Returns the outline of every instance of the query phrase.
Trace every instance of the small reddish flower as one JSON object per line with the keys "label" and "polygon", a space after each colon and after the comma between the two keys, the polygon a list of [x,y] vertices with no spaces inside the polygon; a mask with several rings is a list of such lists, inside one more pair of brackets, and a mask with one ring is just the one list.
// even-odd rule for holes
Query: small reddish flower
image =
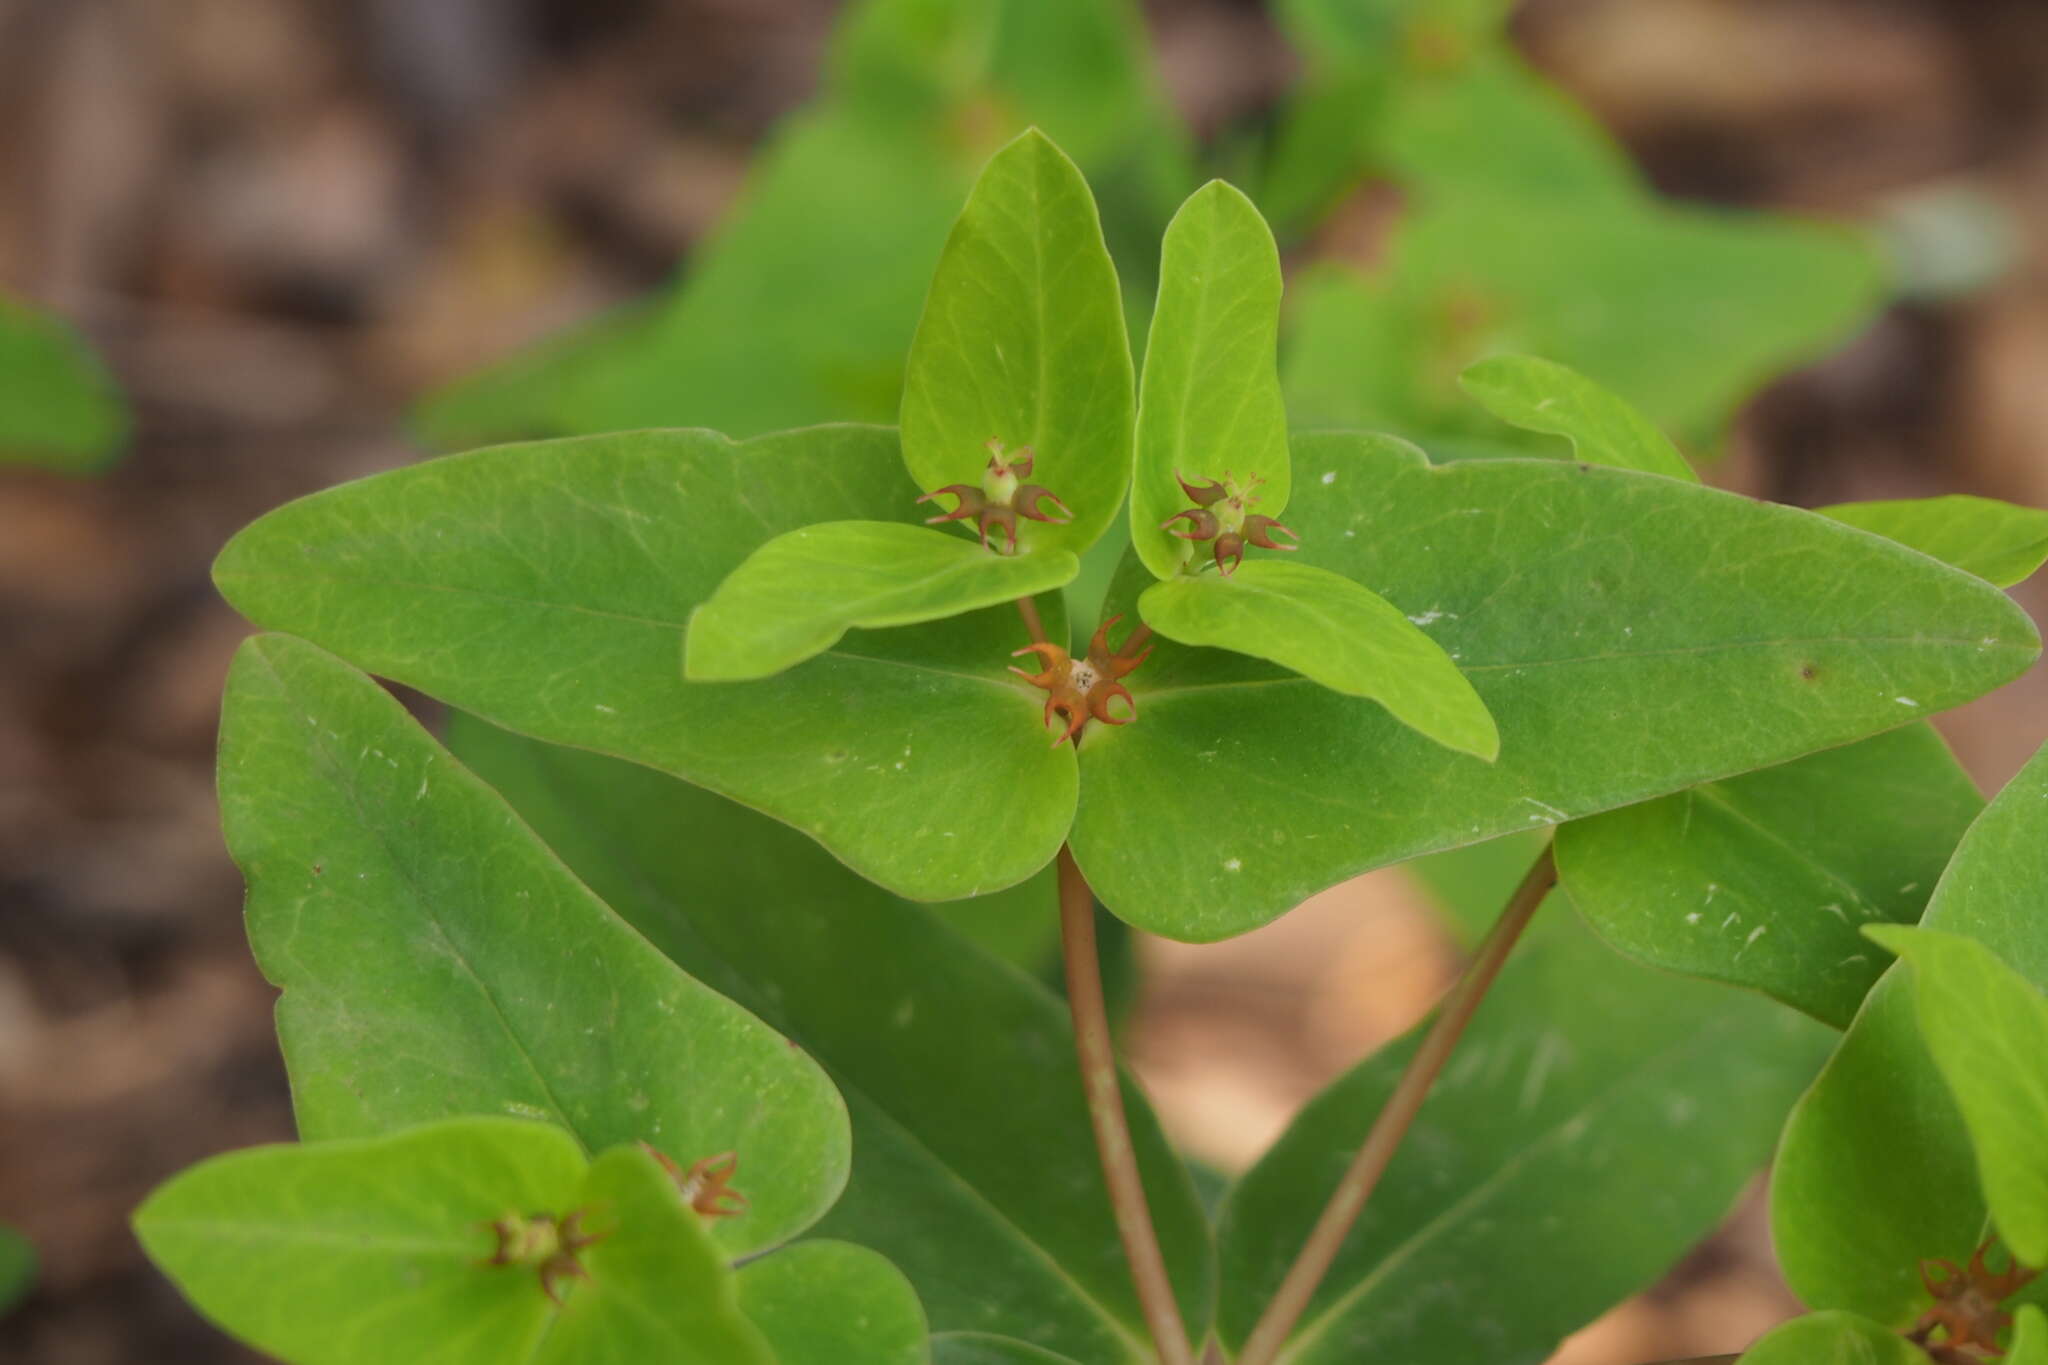
{"label": "small reddish flower", "polygon": [[544,1294],[558,1305],[562,1303],[561,1284],[565,1279],[589,1277],[579,1258],[581,1251],[609,1236],[609,1232],[592,1234],[582,1226],[589,1209],[579,1209],[559,1218],[547,1213],[529,1215],[509,1214],[487,1225],[498,1239],[497,1248],[484,1264],[491,1266],[533,1266]]}
{"label": "small reddish flower", "polygon": [[703,1218],[733,1217],[746,1211],[748,1201],[745,1196],[729,1186],[737,1167],[737,1153],[728,1151],[701,1158],[685,1169],[661,1151],[644,1142],[640,1145],[658,1161],[674,1180],[683,1199]]}
{"label": "small reddish flower", "polygon": [[[1093,636],[1085,656],[1078,661],[1057,645],[1040,641],[1013,652],[1016,656],[1035,652],[1047,667],[1037,675],[1013,666],[1011,671],[1049,692],[1043,715],[1047,724],[1057,711],[1068,723],[1053,745],[1076,740],[1090,718],[1114,725],[1127,724],[1135,715],[1134,699],[1119,680],[1137,668],[1151,652],[1149,644],[1133,657],[1110,649],[1106,633],[1121,617],[1116,615],[1103,622]],[[1110,703],[1121,698],[1133,713],[1119,717],[1110,712]],[[1141,629],[1125,640],[1126,646],[1150,633]]]}
{"label": "small reddish flower", "polygon": [[[1192,541],[1213,541],[1213,556],[1220,572],[1228,576],[1243,559],[1246,542],[1267,549],[1290,551],[1298,548],[1298,535],[1275,519],[1248,511],[1259,500],[1253,491],[1263,480],[1256,477],[1240,488],[1227,472],[1223,481],[1191,482],[1177,471],[1175,478],[1194,505],[1167,518],[1159,526],[1177,537]],[[1297,543],[1281,544],[1271,538],[1276,532]],[[1189,522],[1186,530],[1173,529],[1173,523],[1183,520]]]}
{"label": "small reddish flower", "polygon": [[[2001,1304],[2033,1280],[2038,1272],[2011,1261],[2005,1271],[1992,1273],[1985,1260],[1990,1241],[1976,1249],[1966,1268],[1945,1259],[1924,1260],[1919,1267],[1923,1284],[1935,1302],[1908,1336],[1939,1361],[1971,1362],[1977,1358],[1965,1353],[1967,1347],[1999,1355],[1998,1335],[2012,1325],[2013,1317],[2002,1309]],[[1936,1344],[1929,1340],[1936,1330],[1943,1331],[1945,1340]]]}
{"label": "small reddish flower", "polygon": [[[991,528],[1003,530],[1009,554],[1017,553],[1018,517],[1054,524],[1070,523],[1073,514],[1045,487],[1020,482],[1032,472],[1036,453],[1028,446],[1007,454],[1001,440],[992,439],[986,444],[991,453],[979,488],[965,484],[947,485],[916,499],[920,504],[948,494],[958,499],[953,510],[927,519],[926,525],[974,518],[983,548],[988,548]],[[1062,515],[1056,517],[1046,510],[1048,503]]]}

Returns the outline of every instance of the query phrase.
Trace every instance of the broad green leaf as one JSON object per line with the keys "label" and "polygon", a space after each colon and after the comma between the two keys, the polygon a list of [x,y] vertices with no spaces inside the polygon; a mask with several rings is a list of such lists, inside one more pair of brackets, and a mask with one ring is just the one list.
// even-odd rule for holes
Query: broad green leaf
{"label": "broad green leaf", "polygon": [[1467,393],[1495,416],[1515,427],[1567,438],[1581,461],[1698,481],[1698,476],[1669,439],[1637,409],[1617,395],[1563,365],[1531,356],[1505,355],[1486,360],[1463,371],[1458,380]]}
{"label": "broad green leaf", "polygon": [[1740,1356],[1740,1365],[1929,1365],[1929,1356],[1902,1336],[1869,1319],[1845,1312],[1825,1312],[1794,1319],[1769,1332]]}
{"label": "broad green leaf", "polygon": [[946,232],[982,161],[1030,122],[1043,126],[1100,184],[1111,239],[1132,285],[1148,287],[1160,229],[1189,182],[1183,140],[1149,68],[1141,23],[1126,0],[866,0],[845,7],[818,100],[780,127],[754,162],[737,205],[706,242],[694,245],[685,272],[660,297],[519,354],[428,399],[419,420],[429,438],[441,447],[660,426],[708,426],[742,435],[844,419],[895,421],[905,358]]}
{"label": "broad green leaf", "polygon": [[[1782,1114],[1826,1054],[1827,1031],[1767,1001],[1644,969],[1608,952],[1553,901],[1487,998],[1303,1319],[1284,1358],[1292,1365],[1389,1360],[1531,1365],[1548,1358],[1563,1337],[1654,1279],[1722,1218],[1769,1152]],[[1287,1267],[1416,1045],[1415,1033],[1374,1055],[1308,1104],[1276,1146],[1236,1186],[1221,1218],[1221,1328],[1225,1342],[1240,1343]]]}
{"label": "broad green leaf", "polygon": [[[242,1339],[298,1365],[401,1359],[441,1365],[630,1365],[657,1359],[683,1365],[776,1365],[758,1334],[737,1310],[725,1260],[655,1160],[637,1148],[614,1148],[589,1165],[573,1140],[550,1126],[519,1120],[468,1117],[375,1139],[261,1147],[217,1157],[185,1171],[158,1189],[134,1216],[144,1248],[206,1316]],[[559,1281],[560,1307],[544,1293],[535,1266],[488,1264],[499,1242],[490,1225],[507,1215],[565,1215],[585,1209],[583,1228],[601,1237],[576,1257],[587,1275]]]}
{"label": "broad green leaf", "polygon": [[922,624],[1062,587],[1079,572],[1079,559],[1063,549],[1013,555],[1000,554],[957,536],[897,522],[841,521],[808,526],[773,538],[750,555],[691,616],[684,654],[685,676],[705,682],[754,680],[779,673],[834,646],[851,627],[867,629]]}
{"label": "broad green leaf", "polygon": [[1152,319],[1137,419],[1137,460],[1131,499],[1131,536],[1141,559],[1159,579],[1176,577],[1192,552],[1190,543],[1170,535],[1160,523],[1191,504],[1178,480],[1213,481],[1229,476],[1254,499],[1258,514],[1278,518],[1291,492],[1287,425],[1274,354],[1283,282],[1279,258],[1270,230],[1252,203],[1232,185],[1214,180],[1190,197],[1167,227],[1162,249],[1159,298]]}
{"label": "broad green leaf", "polygon": [[[1443,647],[1480,694],[1502,735],[1496,764],[1440,750],[1369,703],[1235,654],[1162,643],[1127,683],[1136,698],[1136,722],[1092,731],[1081,746],[1085,788],[1071,840],[1098,896],[1123,919],[1181,939],[1212,940],[1262,924],[1321,889],[1368,868],[1629,804],[1880,733],[1980,694],[2020,672],[2038,653],[2038,635],[2020,610],[1986,583],[1821,517],[1659,477],[1554,461],[1502,460],[1431,466],[1410,446],[1383,436],[1333,434],[1296,438],[1299,480],[1288,518],[1302,536],[1301,560],[1352,579],[1389,600]],[[1111,609],[1132,600],[1151,575],[1127,563]]]}
{"label": "broad green leaf", "polygon": [[513,1114],[559,1122],[591,1151],[643,1139],[683,1163],[735,1150],[749,1210],[719,1223],[718,1241],[739,1255],[796,1234],[832,1204],[847,1175],[846,1112],[821,1070],[757,1019],[676,968],[585,888],[494,793],[427,735],[394,698],[356,671],[302,641],[267,635],[243,645],[229,676],[219,763],[224,833],[249,882],[248,927],[259,965],[285,992],[276,1009],[301,1135],[309,1140],[375,1135],[418,1122],[467,1114]]}
{"label": "broad green leaf", "polygon": [[1819,509],[1826,516],[1908,545],[1939,560],[1974,573],[2000,587],[2011,587],[2032,575],[2048,557],[2048,511],[1969,495],[1948,495],[1932,498],[1840,504]]}
{"label": "broad green leaf", "polygon": [[937,1335],[932,1340],[934,1365],[1079,1365],[1072,1359],[1017,1340],[983,1333],[960,1332]]}
{"label": "broad green leaf", "polygon": [[1441,647],[1393,605],[1366,588],[1328,571],[1289,562],[1262,560],[1243,564],[1234,574],[1185,577],[1155,584],[1139,597],[1140,614],[1158,633],[1183,644],[1227,649],[1275,662],[1337,692],[1379,701],[1396,719],[1443,745],[1490,761],[1498,755],[1499,735],[1486,707]]}
{"label": "broad green leaf", "polygon": [[29,1291],[35,1280],[37,1261],[34,1249],[28,1239],[12,1229],[0,1225],[0,1315],[4,1313]]}
{"label": "broad green leaf", "polygon": [[[645,432],[507,447],[436,460],[324,491],[274,511],[235,537],[215,565],[215,580],[231,603],[260,624],[308,637],[365,668],[535,737],[629,758],[718,790],[805,831],[863,874],[909,896],[944,899],[1015,884],[1050,861],[1067,831],[1078,779],[1071,748],[1048,749],[1040,694],[1006,671],[1025,634],[1010,606],[919,627],[848,635],[827,653],[769,681],[718,687],[686,685],[679,670],[685,624],[693,610],[757,547],[777,535],[825,520],[913,520],[915,496],[887,428],[821,427],[736,443],[708,431]],[[1043,605],[1056,639],[1065,629],[1055,599]],[[998,827],[1008,836],[997,844],[971,835]]]}
{"label": "broad green leaf", "polygon": [[[1831,1060],[1787,1122],[1770,1192],[1773,1236],[1781,1267],[1795,1292],[1812,1308],[1850,1310],[1891,1326],[1909,1326],[1928,1303],[1917,1269],[1923,1258],[1965,1262],[1986,1236],[1987,1213],[1964,1120],[1921,1036],[1908,967],[1894,966],[1871,992]],[[2048,987],[2048,935],[2041,932],[2041,888],[2048,885],[2048,750],[2041,752],[1992,802],[1964,836],[1921,921],[1922,927],[1975,939],[2037,987]]]}
{"label": "broad green leaf", "polygon": [[1898,925],[1872,926],[1864,932],[1910,964],[1922,1038],[1954,1097],[1969,1131],[1989,1212],[2003,1240],[2022,1263],[2048,1266],[2048,1115],[2048,997],[1979,942],[1959,935]]}
{"label": "broad green leaf", "polygon": [[1579,912],[1615,948],[1652,965],[1759,989],[1837,1028],[1845,1028],[1890,959],[1858,933],[1865,923],[1916,921],[1965,829],[1985,803],[1932,727],[1915,725],[1886,735],[1561,826],[1556,839],[1561,879]]}
{"label": "broad green leaf", "polygon": [[2039,1306],[2028,1304],[2019,1307],[2014,1338],[2003,1365],[2048,1365],[2048,1317]]}
{"label": "broad green leaf", "polygon": [[[687,970],[760,1013],[822,1061],[845,1096],[854,1122],[854,1169],[845,1195],[814,1232],[876,1249],[911,1278],[936,1333],[978,1332],[1019,1339],[1090,1365],[1136,1365],[1151,1356],[1098,1171],[1064,1008],[1031,978],[978,952],[933,913],[861,882],[800,836],[710,794],[614,760],[517,739],[458,715],[451,741],[594,887]],[[1136,1091],[1127,1086],[1136,1150],[1187,1320],[1206,1323],[1211,1264],[1206,1223],[1189,1180]],[[1051,884],[1042,878],[988,900],[1032,917],[1050,914]]]}
{"label": "broad green leaf", "polygon": [[87,344],[60,320],[0,295],[0,467],[15,463],[40,466],[69,474],[96,473],[117,455],[127,435],[128,417],[116,389]]}
{"label": "broad green leaf", "polygon": [[778,1365],[922,1365],[930,1359],[926,1322],[916,1295],[904,1276],[879,1254],[853,1244],[809,1240],[742,1267],[736,1278],[740,1307],[770,1341]]}
{"label": "broad green leaf", "polygon": [[945,245],[906,364],[901,422],[904,460],[927,493],[956,483],[979,487],[992,440],[1013,452],[1027,446],[1036,453],[1029,482],[1047,488],[1074,514],[1069,524],[1026,523],[1019,531],[1027,545],[1080,551],[1100,536],[1119,511],[1131,471],[1134,382],[1121,296],[1088,183],[1073,162],[1041,132],[1031,128],[996,155],[984,170]]}

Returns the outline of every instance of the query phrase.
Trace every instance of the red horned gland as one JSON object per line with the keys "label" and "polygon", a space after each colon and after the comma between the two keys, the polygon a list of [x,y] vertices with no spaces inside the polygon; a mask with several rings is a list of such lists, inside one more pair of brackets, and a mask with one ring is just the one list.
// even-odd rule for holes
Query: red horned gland
{"label": "red horned gland", "polygon": [[[1242,562],[1246,542],[1267,549],[1290,551],[1298,548],[1299,539],[1295,532],[1271,517],[1248,511],[1259,500],[1253,491],[1264,479],[1255,477],[1241,487],[1226,472],[1222,481],[1193,482],[1176,470],[1176,480],[1194,505],[1167,518],[1159,527],[1179,538],[1198,542],[1213,541],[1213,557],[1220,573],[1227,576]],[[1186,530],[1174,529],[1173,524],[1184,519],[1189,523]],[[1279,543],[1273,539],[1276,532],[1294,543]]]}
{"label": "red horned gland", "polygon": [[486,1225],[497,1237],[497,1249],[483,1264],[490,1266],[518,1266],[535,1268],[542,1292],[559,1306],[562,1302],[561,1283],[570,1278],[588,1278],[588,1272],[578,1257],[584,1249],[604,1239],[609,1233],[590,1233],[582,1224],[590,1209],[578,1209],[558,1218],[551,1214],[508,1214]]}
{"label": "red horned gland", "polygon": [[[2012,1325],[2013,1318],[2001,1308],[2002,1303],[2033,1280],[2038,1272],[2020,1265],[2014,1258],[2003,1272],[1992,1272],[1985,1261],[1990,1240],[1978,1247],[1965,1268],[1945,1259],[1922,1260],[1919,1268],[1923,1284],[1935,1302],[1907,1336],[1939,1360],[1969,1362],[1976,1358],[1965,1353],[1966,1348],[1974,1348],[1997,1355],[1999,1334]],[[1945,1339],[1937,1344],[1930,1340],[1936,1330],[1942,1331]]]}
{"label": "red horned gland", "polygon": [[[1056,711],[1066,720],[1066,728],[1053,742],[1055,749],[1061,742],[1078,742],[1078,736],[1091,718],[1112,725],[1126,724],[1135,717],[1135,702],[1120,680],[1141,665],[1151,651],[1149,644],[1133,656],[1111,650],[1107,640],[1108,631],[1122,617],[1118,615],[1105,620],[1094,633],[1084,658],[1076,660],[1057,645],[1039,641],[1015,651],[1014,656],[1037,653],[1046,668],[1036,675],[1014,666],[1010,670],[1048,693],[1044,711],[1045,723],[1050,724]],[[1132,714],[1117,716],[1110,711],[1110,703],[1121,698]],[[1142,628],[1126,638],[1125,647],[1150,635]]]}
{"label": "red horned gland", "polygon": [[[952,510],[927,519],[926,525],[974,518],[983,548],[988,549],[991,528],[1003,531],[1009,555],[1017,553],[1018,517],[1053,524],[1065,524],[1073,519],[1071,511],[1050,491],[1039,485],[1021,483],[1021,478],[1030,474],[1035,462],[1035,452],[1028,446],[1006,453],[1002,441],[993,438],[986,444],[991,453],[979,487],[966,484],[947,485],[918,497],[917,503],[932,501],[942,495],[952,495],[957,501]],[[1056,516],[1046,509],[1048,504],[1060,513]]]}
{"label": "red horned gland", "polygon": [[640,1145],[659,1162],[675,1182],[683,1200],[703,1218],[736,1216],[746,1211],[749,1202],[744,1195],[729,1186],[737,1167],[737,1153],[728,1151],[701,1158],[685,1169],[659,1150],[644,1142]]}

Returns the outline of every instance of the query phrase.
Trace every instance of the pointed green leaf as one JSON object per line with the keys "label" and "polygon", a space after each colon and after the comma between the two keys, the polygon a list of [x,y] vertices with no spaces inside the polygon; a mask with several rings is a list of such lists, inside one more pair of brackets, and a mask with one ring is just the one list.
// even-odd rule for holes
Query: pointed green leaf
{"label": "pointed green leaf", "polygon": [[[457,715],[452,742],[596,889],[687,970],[754,1009],[820,1058],[847,1099],[854,1126],[854,1169],[845,1194],[815,1232],[870,1247],[888,1257],[914,1284],[935,1332],[985,1332],[1018,1339],[1089,1365],[1137,1365],[1152,1356],[1098,1171],[1064,1007],[1026,975],[977,951],[934,914],[971,908],[914,906],[860,881],[800,837],[713,795],[614,760],[525,741]],[[1208,1321],[1211,1263],[1207,1224],[1190,1182],[1135,1088],[1127,1087],[1135,1147],[1186,1319]],[[1051,884],[1040,879],[986,900],[988,914],[1050,915]]]}
{"label": "pointed green leaf", "polygon": [[[1014,884],[1051,861],[1069,825],[1078,778],[1070,748],[1048,749],[1040,694],[1006,671],[1024,635],[1010,606],[923,626],[849,635],[829,652],[773,679],[736,686],[688,686],[679,667],[688,615],[757,547],[777,535],[830,519],[912,520],[917,489],[903,474],[892,431],[842,425],[735,442],[705,431],[642,432],[502,448],[436,460],[325,491],[275,510],[231,540],[214,568],[222,593],[257,622],[307,637],[364,667],[530,735],[643,762],[718,790],[805,831],[865,875],[913,897],[946,898]],[[1055,599],[1043,608],[1056,639],[1066,630]],[[966,830],[1005,829],[999,845],[966,837]]]}
{"label": "pointed green leaf", "polygon": [[1152,317],[1137,423],[1137,464],[1131,503],[1132,538],[1141,559],[1157,578],[1174,578],[1192,553],[1190,543],[1169,535],[1159,523],[1191,504],[1176,476],[1199,482],[1232,476],[1243,489],[1257,479],[1256,511],[1277,518],[1286,507],[1290,491],[1286,414],[1276,369],[1276,334],[1283,282],[1277,249],[1264,219],[1241,191],[1218,179],[1194,193],[1170,222],[1163,242],[1159,298]]}
{"label": "pointed green leaf", "polygon": [[2048,997],[1979,942],[1961,935],[1897,925],[1870,926],[1864,932],[1910,964],[1921,1031],[1929,1052],[1948,1085],[1968,1127],[1989,1212],[2003,1240],[2022,1263],[2048,1266],[2048,1087]]}
{"label": "pointed green leaf", "polygon": [[1929,1365],[1929,1356],[1902,1336],[1869,1319],[1845,1312],[1823,1312],[1792,1320],[1771,1331],[1742,1354],[1739,1365]]}
{"label": "pointed green leaf", "polygon": [[[1892,1326],[1909,1326],[1928,1303],[1917,1269],[1924,1258],[1966,1261],[1985,1237],[1987,1214],[1965,1121],[1924,1042],[1915,1012],[1909,968],[1895,965],[1871,992],[1834,1055],[1789,1119],[1772,1181],[1771,1214],[1777,1255],[1791,1287],[1813,1308],[1850,1310]],[[1975,939],[2037,987],[2048,987],[2048,936],[2040,928],[2041,887],[2048,886],[2048,750],[2043,750],[1992,802],[1964,836],[1922,919],[1922,927]]]}
{"label": "pointed green leaf", "polygon": [[1466,369],[1458,378],[1463,390],[1495,416],[1515,427],[1567,438],[1581,461],[1698,481],[1697,474],[1662,431],[1630,403],[1568,367],[1532,356],[1507,355],[1490,358]]}
{"label": "pointed green leaf", "polygon": [[72,475],[97,472],[117,455],[126,436],[127,415],[119,394],[87,344],[60,320],[0,295],[0,467],[15,463],[36,465]]}
{"label": "pointed green leaf", "polygon": [[[1320,890],[1367,868],[1647,799],[1879,733],[1973,697],[2016,675],[2038,654],[2038,635],[2020,610],[1986,583],[1816,515],[1640,473],[1541,460],[1495,460],[1432,466],[1413,448],[1387,437],[1334,433],[1296,439],[1299,480],[1288,518],[1303,537],[1299,560],[1346,576],[1386,598],[1445,647],[1500,727],[1501,757],[1492,765],[1439,750],[1377,707],[1239,655],[1164,642],[1126,682],[1137,699],[1134,724],[1093,729],[1082,744],[1085,789],[1072,837],[1076,855],[1103,903],[1131,922],[1181,939],[1214,940],[1262,924]],[[1151,576],[1127,562],[1110,610],[1125,609]]]}
{"label": "pointed green leaf", "polygon": [[302,1137],[360,1137],[463,1113],[506,1113],[557,1121],[592,1151],[643,1139],[684,1163],[724,1150],[739,1152],[748,1212],[720,1222],[717,1239],[737,1254],[780,1242],[817,1219],[840,1191],[847,1165],[846,1112],[822,1071],[758,1020],[678,969],[594,897],[481,781],[454,761],[388,693],[338,660],[290,637],[263,636],[243,645],[229,677],[219,768],[227,843],[249,881],[248,927],[259,965],[285,993],[276,1010]]}
{"label": "pointed green leaf", "polygon": [[0,1314],[4,1314],[32,1287],[36,1273],[37,1260],[33,1246],[25,1237],[10,1228],[0,1227]]}
{"label": "pointed green leaf", "polygon": [[901,420],[905,463],[927,493],[955,483],[978,487],[989,458],[988,441],[1036,452],[1029,482],[1047,488],[1074,513],[1072,524],[1027,524],[1019,533],[1030,545],[1079,551],[1098,538],[1118,512],[1130,477],[1134,380],[1118,282],[1087,183],[1078,168],[1043,134],[1032,128],[990,160],[946,243],[907,362]]}
{"label": "pointed green leaf", "polygon": [[1582,916],[1615,948],[1652,965],[1759,989],[1837,1028],[1845,1028],[1890,959],[1858,933],[1865,923],[1916,921],[1965,829],[1985,803],[1932,727],[1917,725],[1851,745],[1560,826],[1556,854],[1562,882]]}
{"label": "pointed green leaf", "polygon": [[[1770,1151],[1782,1114],[1826,1053],[1827,1031],[1764,1000],[1644,969],[1608,952],[1553,900],[1484,1003],[1301,1322],[1284,1357],[1292,1365],[1391,1360],[1533,1365],[1548,1358],[1562,1338],[1659,1275],[1719,1222]],[[1240,1343],[1279,1281],[1416,1046],[1416,1033],[1371,1057],[1309,1103],[1278,1143],[1234,1188],[1221,1218],[1221,1334]]]}
{"label": "pointed green leaf", "polygon": [[2015,1335],[2003,1365],[2048,1365],[2048,1317],[2038,1305],[2026,1304],[2018,1309]]}
{"label": "pointed green leaf", "polygon": [[924,1365],[930,1356],[924,1313],[909,1282],[883,1256],[856,1245],[819,1240],[803,1242],[746,1265],[737,1273],[738,1304],[772,1345],[777,1365]]}
{"label": "pointed green leaf", "polygon": [[1379,701],[1397,719],[1439,743],[1489,761],[1498,756],[1499,734],[1484,704],[1441,647],[1395,607],[1366,588],[1326,570],[1283,561],[1261,560],[1243,564],[1234,574],[1184,577],[1152,585],[1139,598],[1140,615],[1159,633],[1182,644],[1223,648],[1275,662],[1335,691]]}
{"label": "pointed green leaf", "polygon": [[1986,579],[1999,587],[2010,587],[2030,577],[2048,558],[2048,511],[1970,495],[1949,495],[1932,498],[1840,504],[1818,509],[1824,515],[1899,542]]}
{"label": "pointed green leaf", "polygon": [[769,540],[743,562],[691,616],[685,650],[685,675],[695,681],[743,681],[771,676],[833,647],[850,628],[874,629],[927,623],[1062,587],[1080,571],[1078,558],[1064,550],[1002,555],[958,536],[894,522],[842,521],[804,527]]}

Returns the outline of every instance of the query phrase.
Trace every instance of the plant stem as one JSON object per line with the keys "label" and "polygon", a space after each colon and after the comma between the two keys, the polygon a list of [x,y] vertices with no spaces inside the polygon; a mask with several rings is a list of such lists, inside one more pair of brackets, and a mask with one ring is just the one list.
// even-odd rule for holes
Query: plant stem
{"label": "plant stem", "polygon": [[1193,1357],[1150,1213],[1126,1118],[1103,992],[1095,931],[1093,895],[1069,848],[1063,846],[1058,857],[1058,879],[1066,984],[1085,1096],[1114,1217],[1144,1315],[1162,1365],[1193,1365]]}
{"label": "plant stem", "polygon": [[1539,904],[1556,883],[1557,873],[1551,846],[1547,846],[1524,877],[1448,997],[1276,1292],[1237,1356],[1238,1365],[1272,1365],[1339,1252],[1344,1241],[1405,1136],[1464,1029]]}
{"label": "plant stem", "polygon": [[1048,639],[1035,601],[1029,595],[1015,599],[1017,608],[1028,632],[1034,643],[1046,643]]}

